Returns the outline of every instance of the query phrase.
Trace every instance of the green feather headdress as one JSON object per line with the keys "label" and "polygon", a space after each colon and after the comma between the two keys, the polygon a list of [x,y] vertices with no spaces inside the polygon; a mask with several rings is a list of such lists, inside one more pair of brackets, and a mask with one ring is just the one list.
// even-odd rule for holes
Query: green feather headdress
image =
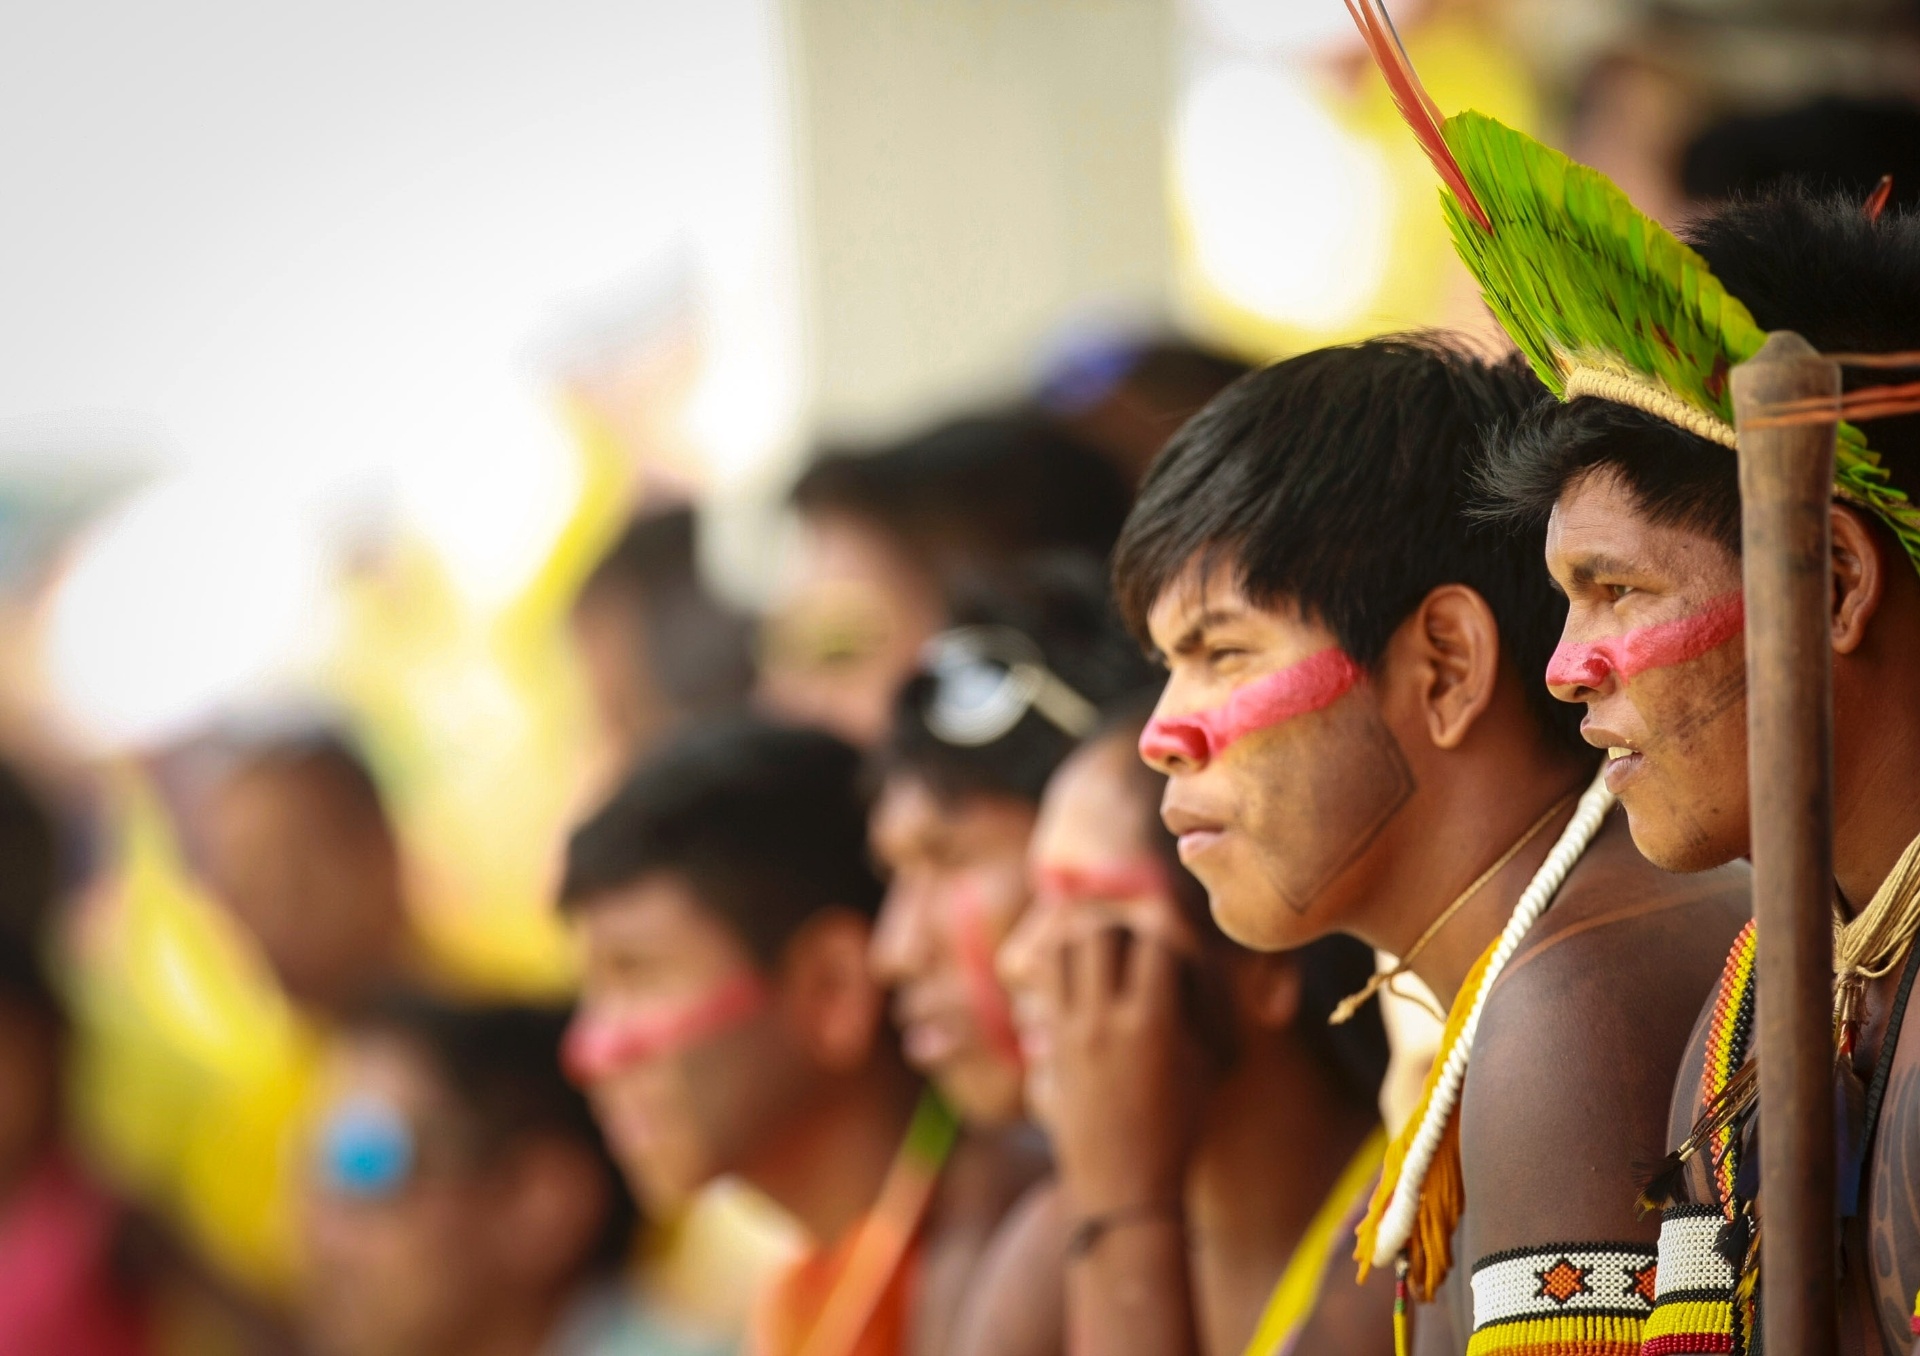
{"label": "green feather headdress", "polygon": [[[1730,449],[1735,446],[1729,377],[1732,367],[1756,354],[1766,337],[1745,306],[1722,286],[1701,256],[1644,213],[1606,176],[1482,114],[1469,111],[1443,119],[1416,77],[1380,0],[1345,0],[1399,106],[1445,184],[1442,206],[1458,254],[1481,285],[1486,303],[1545,384],[1563,401],[1589,394],[1629,405]],[[1835,493],[1885,520],[1920,569],[1920,512],[1891,481],[1860,429],[1843,421],[1839,427]]]}

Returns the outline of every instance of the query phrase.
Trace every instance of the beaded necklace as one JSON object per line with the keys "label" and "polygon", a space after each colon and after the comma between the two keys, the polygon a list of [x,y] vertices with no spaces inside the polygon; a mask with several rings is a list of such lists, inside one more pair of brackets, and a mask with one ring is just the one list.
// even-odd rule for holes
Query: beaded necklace
{"label": "beaded necklace", "polygon": [[[1745,1063],[1752,1038],[1757,986],[1755,982],[1756,924],[1750,920],[1736,938],[1723,969],[1710,1022],[1701,1081],[1700,1104],[1704,1111],[1721,1104],[1734,1077]],[[1736,1119],[1712,1128],[1707,1139],[1710,1166],[1726,1217],[1731,1222],[1735,1215],[1735,1185],[1738,1173]]]}

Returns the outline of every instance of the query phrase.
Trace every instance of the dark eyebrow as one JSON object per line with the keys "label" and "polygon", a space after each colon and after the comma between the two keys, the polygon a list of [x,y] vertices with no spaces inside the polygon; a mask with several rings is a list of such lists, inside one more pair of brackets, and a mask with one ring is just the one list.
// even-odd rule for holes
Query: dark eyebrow
{"label": "dark eyebrow", "polygon": [[1569,573],[1575,583],[1581,585],[1591,585],[1599,575],[1622,576],[1634,576],[1641,573],[1641,567],[1631,562],[1602,554],[1585,556],[1573,564]]}
{"label": "dark eyebrow", "polygon": [[1176,655],[1188,655],[1198,649],[1207,631],[1214,626],[1225,624],[1238,620],[1240,616],[1239,612],[1217,609],[1208,609],[1200,614],[1177,639],[1172,647],[1172,653]]}

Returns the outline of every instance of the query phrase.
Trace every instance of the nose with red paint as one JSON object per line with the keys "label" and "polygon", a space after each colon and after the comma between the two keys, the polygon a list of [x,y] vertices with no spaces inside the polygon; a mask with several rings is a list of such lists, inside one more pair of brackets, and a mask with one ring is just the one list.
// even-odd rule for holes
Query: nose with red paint
{"label": "nose with red paint", "polygon": [[1151,766],[1172,776],[1201,769],[1241,738],[1326,707],[1344,695],[1363,675],[1358,665],[1338,647],[1329,647],[1293,664],[1237,687],[1224,702],[1213,708],[1153,719],[1145,726],[1139,741],[1140,756]]}

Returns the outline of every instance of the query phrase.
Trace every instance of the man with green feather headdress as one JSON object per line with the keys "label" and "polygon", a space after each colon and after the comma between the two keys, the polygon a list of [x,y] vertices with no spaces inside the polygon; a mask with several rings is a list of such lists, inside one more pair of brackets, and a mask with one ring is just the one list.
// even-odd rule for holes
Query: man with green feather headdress
{"label": "man with green feather headdress", "polygon": [[[1668,869],[1697,871],[1750,853],[1737,462],[1724,437],[1703,436],[1644,400],[1579,395],[1502,440],[1487,477],[1510,513],[1548,522],[1548,567],[1570,600],[1566,632],[1547,679],[1557,696],[1586,704],[1585,737],[1609,750],[1609,775],[1644,853]],[[1920,420],[1910,415],[1843,429],[1831,521],[1836,908],[1836,1075],[1839,1097],[1842,1328],[1852,1350],[1909,1350],[1920,1263],[1920,1037],[1902,1041],[1920,889],[1920,802],[1910,792],[1910,770],[1920,753],[1920,598],[1913,515],[1899,486],[1920,484]],[[1686,404],[1724,421],[1724,400],[1708,404],[1715,373],[1753,350],[1745,339],[1761,327],[1792,329],[1826,352],[1888,352],[1920,348],[1920,218],[1866,216],[1857,202],[1790,196],[1727,207],[1691,225],[1691,276],[1726,284],[1717,301],[1733,341],[1701,365]],[[1736,944],[1675,1089],[1672,1135],[1676,1153],[1649,1197],[1666,1208],[1659,1287],[1677,1300],[1656,1310],[1648,1332],[1672,1339],[1659,1351],[1743,1351],[1755,1332],[1756,1225],[1763,1216],[1753,1155],[1752,933]],[[1689,636],[1656,664],[1630,660],[1645,638]]]}
{"label": "man with green feather headdress", "polygon": [[[1503,325],[1560,401],[1499,440],[1485,478],[1507,516],[1547,525],[1547,566],[1570,603],[1563,638],[1546,674],[1555,695],[1587,706],[1583,735],[1609,752],[1608,783],[1627,810],[1636,843],[1659,866],[1695,872],[1749,855],[1739,490],[1728,377],[1776,329],[1792,329],[1826,353],[1883,354],[1920,350],[1920,219],[1865,204],[1793,194],[1723,207],[1688,226],[1686,244],[1637,211],[1605,177],[1471,112],[1441,121],[1421,99],[1388,28],[1368,31],[1410,118],[1449,183],[1444,205],[1459,250]],[[1920,417],[1906,414],[1841,428],[1834,495],[1831,634],[1835,703],[1836,1045],[1843,1350],[1908,1351],[1920,1326],[1920,1035],[1904,1041],[1920,914],[1920,801],[1909,788],[1920,745],[1920,517],[1905,490],[1920,487]],[[1674,1094],[1671,1156],[1644,1203],[1664,1207],[1654,1309],[1644,1333],[1646,1353],[1744,1352],[1757,1346],[1757,1183],[1752,1052],[1754,932],[1738,939],[1698,1025]]]}

